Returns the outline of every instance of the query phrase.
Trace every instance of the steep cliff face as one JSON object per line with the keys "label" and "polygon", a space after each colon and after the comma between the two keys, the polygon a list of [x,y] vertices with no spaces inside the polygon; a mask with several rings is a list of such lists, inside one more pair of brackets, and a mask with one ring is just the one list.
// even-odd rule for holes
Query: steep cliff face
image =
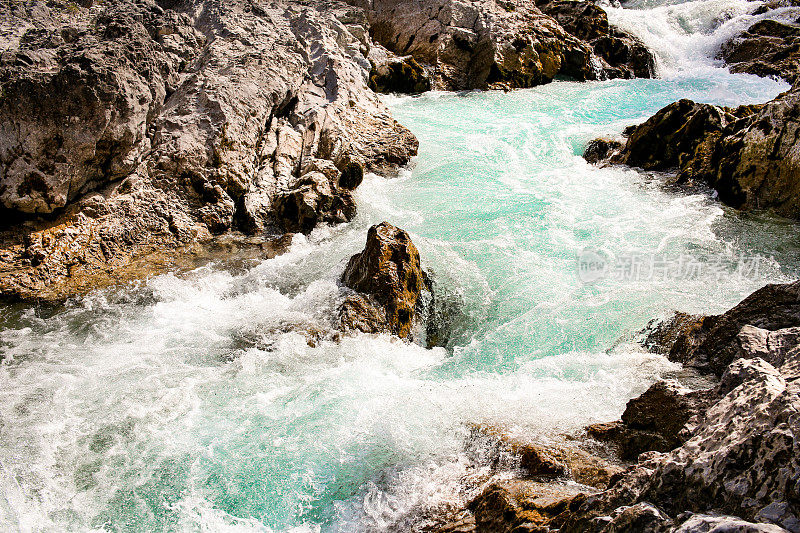
{"label": "steep cliff face", "polygon": [[366,83],[371,66],[366,57],[375,46],[367,34],[367,22],[361,9],[335,2],[281,2],[261,5],[242,0],[197,2],[161,1],[68,4],[33,2],[4,6],[0,70],[0,203],[8,220],[28,222],[4,225],[0,242],[0,293],[28,297],[71,293],[69,278],[119,267],[135,255],[191,244],[235,228],[254,234],[270,228],[308,231],[308,214],[292,208],[276,210],[276,197],[315,185],[310,192],[315,221],[341,221],[353,217],[350,187],[339,187],[340,171],[353,166],[379,172],[392,172],[416,154],[417,140],[393,119]]}

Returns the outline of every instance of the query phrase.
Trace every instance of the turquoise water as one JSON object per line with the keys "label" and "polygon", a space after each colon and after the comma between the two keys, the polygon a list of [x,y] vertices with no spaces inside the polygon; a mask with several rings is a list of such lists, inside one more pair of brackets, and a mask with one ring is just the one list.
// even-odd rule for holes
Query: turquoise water
{"label": "turquoise water", "polygon": [[[797,276],[798,226],[760,214],[741,215],[726,209],[707,195],[690,195],[664,187],[661,177],[629,169],[592,167],[579,158],[585,142],[599,135],[613,135],[681,96],[728,105],[769,100],[786,85],[748,76],[731,76],[707,58],[670,71],[676,57],[662,54],[662,79],[585,83],[560,82],[514,93],[437,94],[388,100],[397,118],[416,133],[422,144],[414,168],[393,180],[370,175],[357,192],[360,213],[353,223],[296,237],[289,254],[235,268],[220,262],[183,274],[161,275],[136,286],[101,292],[56,309],[6,307],[0,319],[0,528],[5,531],[406,531],[425,513],[463,502],[470,477],[481,471],[463,451],[470,423],[503,424],[544,439],[577,433],[586,423],[616,419],[628,400],[674,366],[659,357],[642,353],[631,340],[649,319],[674,311],[721,312],[766,282],[785,281]],[[436,282],[448,333],[446,346],[430,349],[382,336],[352,336],[335,343],[328,334],[341,294],[337,281],[349,256],[362,248],[367,227],[384,219],[409,230]],[[588,247],[612,257],[691,256],[710,268],[691,278],[580,281],[575,258]],[[757,271],[742,275],[728,258],[760,256]],[[710,35],[692,27],[687,35]]]}

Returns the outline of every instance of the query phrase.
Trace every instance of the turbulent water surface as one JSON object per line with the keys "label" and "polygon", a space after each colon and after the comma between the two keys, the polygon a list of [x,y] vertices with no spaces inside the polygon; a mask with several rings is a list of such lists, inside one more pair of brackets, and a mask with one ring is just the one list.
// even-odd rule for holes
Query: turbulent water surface
{"label": "turbulent water surface", "polygon": [[[0,322],[0,526],[3,531],[317,531],[388,530],[427,508],[459,501],[462,478],[470,472],[463,445],[470,423],[495,423],[543,437],[577,432],[584,424],[618,418],[626,401],[673,367],[664,359],[642,353],[630,340],[650,319],[673,311],[720,312],[767,282],[785,281],[797,274],[797,226],[759,214],[739,215],[704,195],[690,195],[664,187],[662,177],[626,169],[589,167],[579,155],[588,140],[642,120],[681,96],[726,105],[765,101],[787,87],[777,82],[728,73],[710,60],[723,38],[752,22],[752,1],[712,0],[665,5],[643,0],[627,8],[608,8],[611,21],[636,33],[658,52],[661,79],[579,83],[563,81],[514,93],[433,94],[389,101],[397,117],[420,137],[420,154],[413,169],[396,179],[369,177],[358,191],[360,213],[353,223],[296,237],[289,253],[271,260],[233,265],[221,261],[187,273],[162,275],[135,286],[98,293],[59,307],[3,307]],[[446,346],[430,349],[382,336],[351,336],[335,342],[326,334],[342,292],[337,283],[347,257],[361,249],[368,226],[385,219],[409,231],[436,283]],[[594,251],[614,266],[633,259],[671,265],[688,260],[703,267],[667,275],[609,270],[607,277],[586,285],[577,275],[576,256]]]}

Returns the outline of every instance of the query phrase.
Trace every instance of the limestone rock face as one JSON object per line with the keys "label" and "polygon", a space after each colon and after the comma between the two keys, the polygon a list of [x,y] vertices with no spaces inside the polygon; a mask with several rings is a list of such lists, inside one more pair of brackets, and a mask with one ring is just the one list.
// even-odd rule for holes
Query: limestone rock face
{"label": "limestone rock face", "polygon": [[[254,234],[286,230],[307,231],[311,223],[331,223],[351,219],[354,207],[349,191],[360,183],[364,170],[391,174],[416,154],[417,140],[393,118],[367,84],[371,66],[366,56],[382,48],[370,39],[365,12],[346,3],[321,1],[256,3],[244,0],[88,2],[69,10],[54,2],[11,2],[0,21],[0,87],[0,206],[6,219],[28,219],[26,224],[0,226],[0,294],[10,297],[57,297],[74,293],[79,281],[116,270],[138,257],[185,247],[235,229]],[[48,221],[29,217],[48,213]]]}
{"label": "limestone rock face", "polygon": [[[37,18],[15,27],[18,34],[14,47],[0,58],[0,205],[8,209],[29,213],[52,213],[87,191],[131,174],[151,145],[150,127],[163,108],[167,93],[175,90],[180,83],[181,72],[197,57],[206,40],[185,13],[165,12],[155,4],[112,4],[101,12],[88,13],[81,9],[73,16],[55,15],[63,24],[37,24]],[[15,14],[23,15],[21,7]]]}
{"label": "limestone rock face", "polygon": [[406,232],[388,223],[384,222],[369,228],[365,249],[350,259],[342,277],[342,284],[358,293],[347,297],[341,308],[340,321],[344,330],[358,330],[371,333],[386,332],[405,338],[411,336],[422,291],[426,289],[419,253]]}
{"label": "limestone rock face", "polygon": [[800,74],[800,25],[768,19],[764,19],[755,23],[744,32],[732,38],[722,46],[719,56],[729,65],[732,72],[753,74],[765,77],[779,77],[793,84]]}
{"label": "limestone rock face", "polygon": [[[695,183],[703,183],[717,190],[722,201],[734,207],[744,209],[771,209],[783,216],[800,219],[800,151],[794,141],[800,128],[800,90],[792,90],[763,105],[747,106],[731,109],[683,100],[669,105],[641,125],[633,128],[622,151],[610,152],[610,161],[651,170],[675,170],[679,183],[691,186]],[[597,159],[594,150],[587,153],[593,161]]]}
{"label": "limestone rock face", "polygon": [[[431,66],[434,73],[432,85],[435,89],[449,90],[529,87],[549,82],[558,74],[581,80],[638,75],[652,75],[652,58],[641,60],[640,56],[645,50],[631,38],[610,30],[603,11],[586,2],[576,2],[577,8],[566,1],[540,8],[568,13],[573,21],[584,16],[579,10],[589,9],[600,28],[593,34],[594,44],[587,43],[544,13],[531,2],[516,0],[421,0],[348,0],[353,4],[365,9],[371,23],[371,36],[398,56],[412,56],[418,63]],[[577,24],[573,24],[576,32],[584,30]]]}

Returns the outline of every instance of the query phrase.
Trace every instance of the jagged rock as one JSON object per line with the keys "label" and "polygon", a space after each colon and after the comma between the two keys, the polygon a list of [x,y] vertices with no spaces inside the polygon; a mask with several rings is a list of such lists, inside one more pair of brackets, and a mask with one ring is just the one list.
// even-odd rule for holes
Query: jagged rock
{"label": "jagged rock", "polygon": [[293,184],[290,190],[280,193],[274,200],[274,212],[279,222],[287,231],[308,233],[321,222],[334,223],[340,223],[350,221],[355,215],[356,207],[351,195],[346,191],[340,191],[330,183],[329,178],[319,172],[313,172],[303,176]]}
{"label": "jagged rock", "polygon": [[605,522],[601,530],[602,532],[615,533],[666,533],[672,529],[672,520],[652,504],[645,502],[641,502],[630,506],[625,506],[615,509]]}
{"label": "jagged rock", "polygon": [[[634,71],[651,74],[652,59],[643,47],[631,37],[609,28],[604,12],[592,4],[576,3],[582,9],[589,9],[603,27],[594,38],[597,55],[593,52],[593,46],[566,30],[552,18],[544,14],[531,3],[520,0],[508,0],[501,2],[494,0],[426,0],[422,2],[407,0],[349,0],[368,11],[372,37],[399,56],[412,56],[417,63],[430,66],[433,73],[432,88],[447,90],[529,87],[550,82],[558,74],[581,80],[632,75]],[[562,2],[558,8],[548,4],[554,11],[571,12],[572,19],[577,20],[581,15],[573,9],[572,3]],[[576,22],[575,32],[582,28]]]}
{"label": "jagged rock", "polygon": [[[249,0],[182,2],[127,1],[95,3],[86,9],[66,10],[53,3],[38,0],[10,4],[1,19],[0,81],[0,204],[5,220],[19,220],[27,213],[49,213],[54,219],[0,226],[0,295],[23,298],[68,296],[88,282],[118,271],[137,258],[183,248],[236,228],[253,235],[283,225],[291,203],[299,209],[288,225],[305,232],[313,216],[299,214],[310,204],[321,223],[350,219],[354,206],[349,190],[359,184],[364,170],[391,174],[417,153],[415,136],[392,119],[387,109],[367,86],[370,64],[365,56],[381,48],[369,38],[364,12],[345,3],[280,1],[255,8]],[[296,177],[320,170],[299,168],[322,160],[334,200],[328,209],[327,188],[321,183],[298,185]],[[102,213],[80,199],[94,190],[104,199]],[[328,170],[339,166],[344,172],[329,177]]]}
{"label": "jagged rock", "polygon": [[394,59],[371,70],[369,84],[370,88],[377,92],[384,93],[393,93],[416,94],[428,91],[432,88],[431,81],[424,68],[415,60],[411,57]]}
{"label": "jagged rock", "polygon": [[[800,282],[786,284],[768,285],[755,292],[729,311],[720,315],[706,317],[698,327],[693,327],[680,334],[669,353],[670,360],[677,361],[704,371],[721,375],[734,359],[753,353],[752,338],[753,329],[746,329],[743,336],[739,336],[746,325],[774,332],[786,328],[795,328],[800,326]],[[781,337],[781,343],[791,344],[790,339],[782,334],[772,334],[773,339]],[[783,347],[780,353],[784,353],[787,347]],[[764,339],[768,339],[771,334],[767,333]],[[776,364],[781,365],[782,361],[776,360]],[[787,334],[795,332],[791,330]]]}
{"label": "jagged rock", "polygon": [[775,20],[765,19],[755,23],[744,32],[734,37],[722,45],[719,55],[730,67],[731,72],[755,74],[764,77],[779,77],[793,84],[800,74],[800,26],[796,23],[779,22]]}
{"label": "jagged rock", "polygon": [[697,514],[693,514],[674,530],[674,533],[781,533],[787,530],[774,525],[769,524],[748,522],[735,517],[727,516]]}
{"label": "jagged rock", "polygon": [[605,488],[613,476],[622,471],[620,466],[586,451],[575,445],[552,443],[540,443],[520,435],[516,435],[497,427],[482,425],[477,425],[471,428],[467,449],[479,464],[491,464],[495,469],[506,468],[519,468],[525,476],[540,480],[564,478],[573,480],[590,487]]}
{"label": "jagged rock", "polygon": [[707,317],[700,315],[694,315],[678,312],[666,320],[654,319],[639,333],[644,336],[641,343],[648,351],[664,355],[669,354],[675,344],[679,338],[689,335],[691,331],[702,327],[703,320]]}
{"label": "jagged rock", "polygon": [[388,223],[384,222],[369,228],[365,249],[350,259],[342,277],[342,284],[360,294],[348,297],[340,310],[340,323],[343,329],[370,332],[387,332],[403,338],[411,336],[422,292],[425,288],[425,276],[421,268],[419,253],[406,232]]}
{"label": "jagged rock", "polygon": [[744,209],[771,209],[780,215],[800,219],[800,157],[794,140],[800,127],[800,90],[792,90],[763,105],[743,106],[733,109],[682,100],[665,107],[643,124],[633,128],[623,149],[616,153],[611,153],[610,161],[651,170],[675,170],[678,183],[690,186],[696,183],[703,183],[717,190],[720,200],[734,207]]}
{"label": "jagged rock", "polygon": [[622,143],[614,140],[597,139],[589,142],[584,150],[583,157],[587,162],[594,164],[610,159],[614,153],[619,151],[622,147]]}
{"label": "jagged rock", "polygon": [[621,422],[607,424],[597,424],[587,427],[588,435],[604,442],[612,442],[619,446],[621,458],[629,460],[634,459],[644,452],[651,451],[665,452],[674,449],[687,439],[686,427],[692,418],[702,414],[714,398],[713,391],[695,391],[683,386],[674,380],[663,380],[657,382],[641,395],[629,401],[622,416]]}
{"label": "jagged rock", "polygon": [[570,507],[570,503],[581,491],[575,487],[551,483],[547,484],[524,480],[515,479],[491,484],[477,497],[469,503],[468,507],[473,512],[478,532],[513,533],[548,531],[547,524]]}
{"label": "jagged rock", "polygon": [[537,7],[545,14],[552,17],[569,33],[590,44],[595,54],[600,59],[602,72],[605,78],[652,78],[655,74],[655,60],[649,50],[636,38],[616,28],[610,27],[606,12],[591,1],[559,0],[541,0],[536,2]]}
{"label": "jagged rock", "polygon": [[800,385],[795,381],[787,381],[780,371],[762,359],[740,359],[730,364],[717,391],[719,399],[690,430],[691,438],[672,452],[665,454],[645,454],[605,492],[589,498],[565,520],[563,531],[582,531],[591,529],[590,525],[620,506],[649,501],[670,516],[675,517],[687,511],[695,513],[722,512],[752,521],[773,523],[792,531],[800,531],[797,502],[800,489],[800,415]]}

